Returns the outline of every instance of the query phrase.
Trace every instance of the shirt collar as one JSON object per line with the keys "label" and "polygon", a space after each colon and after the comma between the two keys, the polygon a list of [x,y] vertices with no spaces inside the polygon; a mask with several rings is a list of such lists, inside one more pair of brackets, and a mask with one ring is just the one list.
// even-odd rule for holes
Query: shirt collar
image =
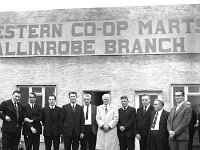
{"label": "shirt collar", "polygon": [[30,103],[29,101],[29,105],[32,107],[33,106],[34,108],[35,104],[36,103]]}
{"label": "shirt collar", "polygon": [[179,107],[185,102],[180,102],[182,103],[177,104],[177,107]]}
{"label": "shirt collar", "polygon": [[74,103],[71,103],[72,108],[74,104],[74,108],[76,105],[76,103],[72,104]]}
{"label": "shirt collar", "polygon": [[[125,111],[128,107],[128,104],[125,108]],[[124,109],[124,107],[122,106],[123,111]]]}
{"label": "shirt collar", "polygon": [[[148,110],[148,109],[150,105],[150,104],[146,106],[146,110]],[[145,106],[142,107],[145,108]]]}
{"label": "shirt collar", "polygon": [[[91,104],[89,104],[88,108],[92,107],[91,106]],[[87,108],[87,105],[85,105],[83,106]]]}
{"label": "shirt collar", "polygon": [[55,105],[51,106],[50,104],[49,106],[51,110],[52,108],[55,109]]}
{"label": "shirt collar", "polygon": [[107,106],[107,108],[111,105],[107,104],[109,105],[104,105],[104,104],[102,105],[106,108]]}
{"label": "shirt collar", "polygon": [[157,112],[160,114],[161,114],[163,110],[163,107],[162,109]]}
{"label": "shirt collar", "polygon": [[13,103],[14,104],[19,102],[17,100],[16,103],[13,99],[11,99]]}

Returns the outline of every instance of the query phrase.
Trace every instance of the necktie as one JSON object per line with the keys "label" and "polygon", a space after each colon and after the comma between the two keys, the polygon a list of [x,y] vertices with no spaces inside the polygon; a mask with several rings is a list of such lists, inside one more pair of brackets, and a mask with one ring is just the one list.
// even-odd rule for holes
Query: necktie
{"label": "necktie", "polygon": [[34,104],[32,104],[32,110],[34,108]]}
{"label": "necktie", "polygon": [[124,112],[126,109],[125,105],[123,108]]}
{"label": "necktie", "polygon": [[105,105],[105,112],[107,112],[107,105]]}
{"label": "necktie", "polygon": [[88,120],[88,107],[90,106],[87,106],[86,116],[86,120]]}
{"label": "necktie", "polygon": [[146,110],[147,106],[144,106],[143,113],[144,116],[146,114]]}
{"label": "necktie", "polygon": [[72,106],[73,112],[75,112],[75,108],[73,103]]}
{"label": "necktie", "polygon": [[17,122],[19,118],[19,112],[17,104],[17,102],[14,103],[17,116]]}
{"label": "necktie", "polygon": [[154,129],[155,127],[156,122],[158,114],[158,112],[156,112],[153,122],[151,127]]}

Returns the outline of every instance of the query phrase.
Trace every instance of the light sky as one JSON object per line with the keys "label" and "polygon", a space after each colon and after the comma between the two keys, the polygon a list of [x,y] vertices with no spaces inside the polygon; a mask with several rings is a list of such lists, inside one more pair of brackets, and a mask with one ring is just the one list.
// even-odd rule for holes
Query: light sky
{"label": "light sky", "polygon": [[165,5],[184,4],[200,4],[200,0],[2,0],[0,7],[0,12],[7,11],[22,11],[41,10],[45,10],[60,9],[79,8],[86,8],[105,7],[114,7],[133,6],[137,6],[156,5]]}

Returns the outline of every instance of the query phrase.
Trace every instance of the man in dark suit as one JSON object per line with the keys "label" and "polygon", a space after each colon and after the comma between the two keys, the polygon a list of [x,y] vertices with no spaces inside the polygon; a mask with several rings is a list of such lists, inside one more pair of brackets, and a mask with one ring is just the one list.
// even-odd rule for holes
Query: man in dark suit
{"label": "man in dark suit", "polygon": [[173,107],[170,112],[170,114],[167,121],[167,126],[169,134],[169,140],[170,150],[188,150],[188,146],[189,134],[188,126],[190,122],[191,118],[191,114],[192,110],[191,107],[187,106],[184,101],[184,92],[181,90],[177,91],[176,91],[174,96],[177,104],[177,106]]}
{"label": "man in dark suit", "polygon": [[[196,112],[192,109],[192,114],[190,122],[188,128],[189,126],[189,137],[188,146],[188,150],[192,150],[193,144],[193,138],[195,133],[195,129],[194,125],[196,124],[197,120],[197,116]],[[193,108],[191,106],[191,102],[187,101],[186,103],[189,107]]]}
{"label": "man in dark suit", "polygon": [[85,118],[84,135],[83,139],[81,141],[81,150],[86,150],[87,144],[87,142],[89,146],[89,150],[95,150],[96,142],[97,127],[98,128],[96,121],[96,108],[97,110],[96,106],[92,105],[91,104],[91,95],[89,94],[85,94],[83,97],[85,105],[83,107],[84,114]]}
{"label": "man in dark suit", "polygon": [[84,135],[84,114],[82,106],[81,106],[76,103],[77,99],[77,93],[75,92],[70,92],[69,95],[70,103],[63,106],[61,110],[60,124],[61,134],[62,135],[64,136],[64,144],[65,150],[71,150],[71,145],[73,150],[78,150],[80,138],[82,139]]}
{"label": "man in dark suit", "polygon": [[4,101],[0,104],[0,117],[3,121],[2,128],[2,150],[17,150],[20,141],[21,135],[21,131],[23,119],[22,106],[20,102],[19,101],[21,97],[21,95],[20,91],[17,91],[17,90],[13,92],[12,97],[11,99]]}
{"label": "man in dark suit", "polygon": [[121,100],[122,108],[118,109],[119,114],[119,118],[117,126],[117,132],[119,139],[120,146],[120,150],[127,150],[128,147],[128,150],[134,150],[134,142],[135,138],[134,129],[134,124],[136,116],[136,109],[132,107],[128,106],[128,97],[126,96],[121,96],[120,98]]}
{"label": "man in dark suit", "polygon": [[163,108],[164,106],[164,102],[158,99],[155,99],[154,102],[154,107],[155,111],[153,111],[151,116],[150,131],[148,142],[149,148],[149,150],[169,150],[169,144],[168,146],[169,141],[168,140],[169,134],[167,128],[167,121],[169,114],[169,112],[164,110]]}
{"label": "man in dark suit", "polygon": [[140,144],[140,150],[147,150],[147,143],[149,134],[149,130],[151,118],[151,114],[153,110],[154,112],[154,108],[151,104],[150,106],[150,96],[146,94],[145,94],[143,95],[142,96],[142,103],[143,107],[142,105],[141,107],[137,109],[136,120],[136,138],[139,140]]}
{"label": "man in dark suit", "polygon": [[40,122],[42,119],[42,115],[41,106],[40,106],[35,103],[36,101],[36,94],[34,93],[30,93],[29,96],[29,103],[26,105],[25,105],[23,110],[24,118],[23,132],[21,133],[25,136],[24,137],[25,142],[26,150],[32,150],[32,146],[33,148],[33,150],[39,150],[40,140],[40,135],[42,132],[42,127]]}
{"label": "man in dark suit", "polygon": [[200,112],[198,115],[198,122],[199,120],[198,125],[198,130],[199,142],[200,144]]}
{"label": "man in dark suit", "polygon": [[48,100],[49,106],[42,108],[42,122],[44,127],[43,132],[44,137],[45,145],[46,150],[51,150],[52,143],[53,141],[53,149],[55,150],[59,150],[60,138],[60,116],[61,108],[57,106],[56,105],[56,96],[54,95],[50,95]]}

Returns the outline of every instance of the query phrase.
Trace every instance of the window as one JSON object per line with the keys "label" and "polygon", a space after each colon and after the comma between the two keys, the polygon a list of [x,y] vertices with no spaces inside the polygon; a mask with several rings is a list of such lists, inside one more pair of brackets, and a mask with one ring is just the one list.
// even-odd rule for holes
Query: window
{"label": "window", "polygon": [[190,101],[192,105],[192,109],[195,110],[195,111],[198,115],[200,112],[200,84],[175,84],[177,85],[172,85],[172,102],[174,107],[176,104],[174,96],[175,92],[175,91],[179,90],[183,90],[185,93],[185,101]]}
{"label": "window", "polygon": [[21,100],[21,101],[23,105],[26,105],[28,102],[29,93],[33,92],[36,93],[37,97],[36,103],[41,106],[43,107],[48,105],[48,96],[52,94],[56,95],[56,86],[54,85],[17,85],[17,89],[22,92],[21,97],[22,95]]}

